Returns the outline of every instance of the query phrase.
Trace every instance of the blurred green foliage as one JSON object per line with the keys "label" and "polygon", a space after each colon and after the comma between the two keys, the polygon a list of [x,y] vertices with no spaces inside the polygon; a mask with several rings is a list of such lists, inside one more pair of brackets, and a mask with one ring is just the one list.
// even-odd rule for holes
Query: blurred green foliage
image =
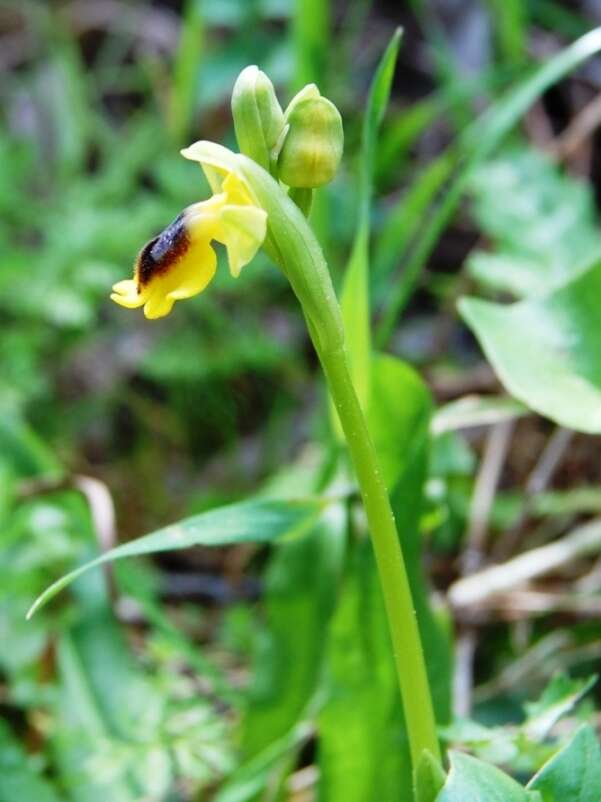
{"label": "blurred green foliage", "polygon": [[[505,787],[505,799],[564,802],[570,792],[590,801],[577,776],[600,776],[592,728],[593,702],[580,700],[601,650],[598,626],[593,614],[497,612],[483,611],[481,647],[474,663],[473,720],[451,720],[452,614],[440,600],[462,568],[489,427],[513,418],[518,432],[486,520],[491,555],[553,539],[600,508],[597,442],[581,434],[556,484],[534,493],[527,482],[552,425],[531,415],[531,409],[582,431],[598,430],[599,273],[595,141],[570,158],[550,147],[595,96],[599,63],[580,64],[598,48],[596,41],[561,50],[594,26],[586,8],[542,0],[452,5],[270,0],[105,3],[25,1],[0,8],[0,521],[0,802],[246,800],[393,801],[410,782],[407,744],[374,565],[352,479],[334,432],[299,314],[282,276],[260,255],[235,283],[222,268],[211,290],[155,325],[109,304],[110,284],[128,275],[138,249],[186,206],[207,194],[200,172],[178,156],[178,147],[200,137],[234,145],[228,105],[232,84],[242,67],[257,62],[286,98],[310,80],[344,112],[346,155],[340,176],[317,194],[311,218],[342,293],[356,371],[403,539],[443,737],[525,781],[538,771],[526,789],[489,765],[459,755],[439,802],[463,802],[474,787]],[[85,575],[26,623],[24,613],[49,584],[91,559],[148,531],[155,539],[130,546],[131,553],[158,553],[151,562],[125,561]],[[220,548],[165,555],[169,524],[214,509],[215,544],[235,509],[241,517]],[[461,304],[501,381],[477,374],[483,360],[454,307],[466,290],[487,297]],[[588,560],[579,573],[554,577],[565,597],[574,578],[589,581],[575,595],[587,607],[596,576]],[[436,412],[436,406],[483,390],[492,397]],[[379,63],[397,25],[407,26],[395,72],[396,39]],[[207,529],[188,527],[189,543],[207,543]],[[523,718],[519,711],[528,696],[541,699]],[[570,668],[579,677],[550,679],[553,671]],[[459,639],[475,622],[456,618]],[[372,323],[377,345],[395,354],[372,353]],[[303,502],[308,525],[295,529]],[[488,33],[461,39],[459,29]],[[498,397],[506,390],[525,406]],[[547,119],[547,140],[535,124]],[[537,709],[548,724],[535,729]],[[424,368],[425,382],[408,363]],[[112,495],[119,527],[112,526]]]}

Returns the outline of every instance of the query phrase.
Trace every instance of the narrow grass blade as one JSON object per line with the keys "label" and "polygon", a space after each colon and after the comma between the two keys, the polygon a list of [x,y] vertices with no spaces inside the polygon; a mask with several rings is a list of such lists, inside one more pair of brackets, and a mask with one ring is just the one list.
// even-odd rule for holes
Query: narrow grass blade
{"label": "narrow grass blade", "polygon": [[401,29],[397,29],[382,57],[371,86],[364,120],[360,161],[359,210],[357,230],[346,274],[341,297],[342,312],[347,334],[353,380],[361,403],[366,404],[369,393],[369,377],[371,342],[369,312],[368,272],[369,268],[369,219],[378,132],[387,106],[402,33]]}
{"label": "narrow grass blade", "polygon": [[29,618],[59,592],[91,568],[119,559],[187,548],[197,545],[213,546],[247,542],[271,542],[301,532],[314,521],[326,502],[314,499],[294,501],[252,500],[219,508],[202,513],[128,543],[123,544],[70,572],[54,583],[34,602],[27,616]]}
{"label": "narrow grass blade", "polygon": [[523,63],[527,52],[527,33],[528,11],[527,6],[520,0],[487,0],[493,22],[499,52],[501,57],[507,62],[517,64]]}
{"label": "narrow grass blade", "polygon": [[182,17],[179,45],[175,57],[170,108],[169,127],[177,142],[182,142],[188,133],[192,116],[198,106],[197,99],[197,93],[203,48],[204,24],[200,0],[188,0]]}
{"label": "narrow grass blade", "polygon": [[330,12],[329,0],[296,0],[293,21],[293,38],[295,57],[294,89],[298,91],[308,83],[319,82],[322,87],[327,70],[326,62],[329,43]]}
{"label": "narrow grass blade", "polygon": [[390,211],[375,243],[372,272],[375,286],[376,302],[382,294],[385,298],[390,289],[383,280],[390,275],[400,256],[410,244],[415,234],[422,226],[424,217],[433,201],[444,185],[453,175],[456,165],[455,155],[446,150],[442,155],[429,164],[401,199]]}

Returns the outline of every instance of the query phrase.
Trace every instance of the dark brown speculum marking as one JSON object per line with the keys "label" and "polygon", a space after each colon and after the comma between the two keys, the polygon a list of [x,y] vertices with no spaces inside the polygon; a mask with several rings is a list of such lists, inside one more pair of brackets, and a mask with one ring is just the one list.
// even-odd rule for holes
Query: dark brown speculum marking
{"label": "dark brown speculum marking", "polygon": [[136,268],[136,276],[138,284],[138,291],[148,283],[155,275],[164,273],[185,254],[191,242],[185,224],[183,212],[157,237],[148,242],[142,249],[137,259]]}

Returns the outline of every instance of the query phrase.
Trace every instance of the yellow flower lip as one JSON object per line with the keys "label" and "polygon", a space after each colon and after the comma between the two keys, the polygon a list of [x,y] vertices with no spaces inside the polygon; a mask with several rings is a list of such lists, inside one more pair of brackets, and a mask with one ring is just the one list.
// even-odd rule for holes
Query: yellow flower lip
{"label": "yellow flower lip", "polygon": [[149,241],[141,250],[135,262],[133,278],[114,284],[111,300],[126,308],[144,307],[145,317],[153,319],[168,315],[176,301],[191,297],[203,291],[215,274],[217,259],[210,241],[215,240],[225,245],[232,276],[237,277],[242,269],[255,255],[266,235],[267,217],[241,173],[236,154],[214,143],[200,141],[181,152],[185,157],[200,162],[214,193],[212,197],[188,207],[156,237]]}

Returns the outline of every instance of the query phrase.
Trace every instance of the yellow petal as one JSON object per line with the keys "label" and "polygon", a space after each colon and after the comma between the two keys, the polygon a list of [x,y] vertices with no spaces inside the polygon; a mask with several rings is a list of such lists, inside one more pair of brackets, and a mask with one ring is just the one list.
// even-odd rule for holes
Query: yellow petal
{"label": "yellow petal", "polygon": [[224,194],[227,198],[228,205],[257,205],[254,201],[245,182],[244,182],[234,173],[229,173],[223,182],[222,189]]}
{"label": "yellow petal", "polygon": [[193,242],[202,240],[208,242],[212,237],[215,229],[219,221],[220,212],[226,202],[226,197],[225,193],[219,193],[206,200],[187,207],[183,214],[185,223],[186,229]]}
{"label": "yellow petal", "polygon": [[228,164],[229,158],[223,159],[222,155],[218,151],[215,158],[204,158],[206,151],[205,145],[215,145],[215,147],[222,147],[209,142],[200,141],[181,151],[181,155],[190,160],[197,161],[201,166],[209,184],[211,191],[214,195],[221,193],[223,181],[227,176],[230,170]]}
{"label": "yellow petal", "polygon": [[121,281],[115,284],[112,289],[111,300],[126,308],[136,308],[142,306],[146,300],[146,293],[138,293],[136,282],[130,279]]}
{"label": "yellow petal", "polygon": [[230,172],[238,172],[239,170],[237,159],[237,155],[225,147],[213,142],[201,140],[182,150],[181,153],[187,159],[199,162],[202,165],[208,165],[219,170],[224,175]]}
{"label": "yellow petal", "polygon": [[198,162],[202,167],[213,192],[218,193],[223,192],[225,182],[231,173],[235,175],[239,181],[245,188],[249,201],[244,201],[258,205],[256,198],[246,183],[241,171],[239,155],[216,143],[205,140],[201,140],[182,150],[181,154],[186,158]]}
{"label": "yellow petal", "polygon": [[242,268],[251,261],[265,239],[267,222],[267,215],[265,211],[255,206],[227,206],[222,209],[220,223],[214,235],[217,240],[226,246],[231,275],[238,278]]}

